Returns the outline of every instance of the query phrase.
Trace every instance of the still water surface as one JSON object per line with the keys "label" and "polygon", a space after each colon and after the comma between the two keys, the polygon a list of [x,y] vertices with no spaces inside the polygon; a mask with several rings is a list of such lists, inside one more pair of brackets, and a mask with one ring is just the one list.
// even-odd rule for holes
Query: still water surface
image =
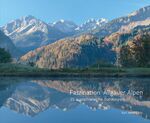
{"label": "still water surface", "polygon": [[6,78],[0,78],[0,123],[101,123],[99,122],[106,123],[150,123],[150,78],[109,78],[89,79],[77,78],[75,79],[53,78]]}

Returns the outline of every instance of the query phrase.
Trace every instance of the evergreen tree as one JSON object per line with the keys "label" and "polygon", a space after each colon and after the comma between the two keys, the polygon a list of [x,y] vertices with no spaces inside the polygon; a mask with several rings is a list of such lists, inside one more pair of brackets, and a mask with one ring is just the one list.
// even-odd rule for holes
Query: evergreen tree
{"label": "evergreen tree", "polygon": [[4,48],[0,48],[0,63],[6,63],[11,62],[11,56],[9,52],[5,51],[5,49]]}
{"label": "evergreen tree", "polygon": [[142,45],[144,49],[144,60],[143,58],[144,61],[146,66],[150,66],[150,35],[144,35],[142,39],[141,38]]}

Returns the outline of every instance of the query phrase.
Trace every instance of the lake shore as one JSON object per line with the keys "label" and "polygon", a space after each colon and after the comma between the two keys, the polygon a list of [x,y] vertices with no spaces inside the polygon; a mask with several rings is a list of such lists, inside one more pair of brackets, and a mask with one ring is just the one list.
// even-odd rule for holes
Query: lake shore
{"label": "lake shore", "polygon": [[92,68],[78,69],[72,68],[74,69],[64,69],[54,70],[42,69],[34,67],[21,65],[17,64],[0,64],[0,76],[3,77],[23,77],[87,77],[85,78],[92,77],[150,77],[150,68],[125,68],[107,67],[102,67],[98,69],[96,68]]}
{"label": "lake shore", "polygon": [[90,78],[97,77],[95,78],[102,77],[145,77],[149,78],[150,76],[150,74],[137,74],[139,75],[135,74],[107,74],[91,73],[84,74],[78,73],[70,73],[72,74],[68,73],[56,73],[52,74],[54,73],[48,74],[34,74],[36,73],[32,74],[21,74],[10,73],[6,74],[0,74],[0,77],[77,77]]}

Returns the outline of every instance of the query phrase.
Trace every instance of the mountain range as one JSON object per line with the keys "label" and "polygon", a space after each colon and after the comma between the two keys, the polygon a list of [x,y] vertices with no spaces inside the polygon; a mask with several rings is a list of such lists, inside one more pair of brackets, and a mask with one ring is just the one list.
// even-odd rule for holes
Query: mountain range
{"label": "mountain range", "polygon": [[80,26],[76,25],[75,23],[71,21],[67,21],[62,19],[56,22],[48,24],[30,15],[28,16],[22,17],[22,18],[14,20],[10,22],[1,28],[1,29],[6,35],[10,37],[16,46],[21,49],[24,50],[25,53],[29,51],[37,48],[44,45],[50,44],[62,38],[63,38],[77,34],[92,30],[95,28],[99,27],[108,22],[104,19],[100,19],[99,21],[93,20],[95,19],[89,20]]}
{"label": "mountain range", "polygon": [[[95,35],[100,37],[109,35],[120,30],[124,27],[126,26],[126,28],[130,27],[130,29],[132,29],[137,26],[140,25],[141,25],[142,22],[144,23],[142,25],[149,25],[150,23],[150,6],[146,6],[146,7],[140,9],[126,16],[125,16],[115,19],[104,25],[100,28],[99,28],[92,32],[95,34]],[[135,25],[136,26],[131,26],[131,25]]]}
{"label": "mountain range", "polygon": [[13,42],[17,48],[21,49],[25,55],[20,58],[20,63],[28,64],[29,62],[33,62],[37,66],[43,68],[56,69],[68,67],[85,67],[93,64],[100,60],[106,61],[112,64],[115,64],[117,58],[118,52],[123,46],[128,44],[129,40],[133,42],[136,37],[140,35],[142,39],[142,35],[146,30],[146,35],[149,35],[150,19],[150,5],[140,9],[128,15],[109,21],[106,19],[102,18],[98,20],[92,19],[89,20],[83,24],[78,25],[71,21],[61,20],[48,24],[32,16],[27,16],[20,19],[15,20],[0,28]]}
{"label": "mountain range", "polygon": [[[145,7],[131,14],[126,17],[119,18],[105,24],[99,28],[99,32],[94,32],[98,29],[96,29],[90,32],[69,38],[66,38],[58,41],[54,43],[37,49],[28,53],[24,56],[21,57],[21,62],[25,64],[32,62],[37,66],[41,68],[57,69],[61,68],[84,67],[90,66],[101,60],[108,62],[111,64],[115,64],[119,58],[120,57],[122,58],[122,56],[117,56],[118,55],[118,51],[120,51],[124,45],[126,45],[129,41],[129,39],[132,43],[138,35],[139,36],[143,37],[142,34],[146,33],[146,35],[150,35],[149,33],[150,25],[150,15],[146,13],[150,12],[150,7]],[[137,57],[144,60],[142,56],[138,52],[136,57]],[[133,63],[136,61],[134,53],[131,59],[132,59]],[[105,34],[102,32],[105,31]],[[131,50],[135,52],[134,50],[135,49]],[[126,52],[124,51],[122,50],[122,52]],[[147,57],[149,56],[144,56]]]}
{"label": "mountain range", "polygon": [[19,48],[27,52],[43,45],[45,45],[49,43],[51,43],[67,35],[57,29],[50,26],[44,22],[35,18],[32,16],[26,16],[28,17],[23,17],[20,19],[18,19],[7,24],[3,27],[2,26],[2,31],[8,36],[12,39],[13,43]]}

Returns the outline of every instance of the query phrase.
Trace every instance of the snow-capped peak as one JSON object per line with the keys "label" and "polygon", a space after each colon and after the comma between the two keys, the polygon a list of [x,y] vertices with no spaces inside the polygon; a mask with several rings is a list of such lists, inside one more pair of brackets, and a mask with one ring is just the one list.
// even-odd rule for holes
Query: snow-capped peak
{"label": "snow-capped peak", "polygon": [[93,22],[97,21],[96,20],[92,18],[88,20],[87,19],[87,23]]}
{"label": "snow-capped peak", "polygon": [[100,18],[102,19],[97,20],[96,24],[100,26],[103,24],[108,22],[108,20],[104,18]]}
{"label": "snow-capped peak", "polygon": [[63,23],[66,21],[62,19],[61,18],[60,22]]}
{"label": "snow-capped peak", "polygon": [[28,34],[39,30],[40,31],[47,33],[48,29],[47,24],[34,17],[30,15],[28,16],[20,17],[22,18],[18,19],[14,20],[2,27],[2,29],[5,33],[6,35],[11,36],[18,34]]}
{"label": "snow-capped peak", "polygon": [[[149,15],[150,11],[150,6],[145,6],[147,7],[144,7],[140,9],[129,14],[128,13],[128,17],[130,17],[140,15],[146,16]],[[144,14],[143,15],[143,13],[144,13]]]}
{"label": "snow-capped peak", "polygon": [[65,23],[65,20],[63,19],[58,20],[60,21],[56,21],[51,24],[52,26],[57,24],[60,23]]}
{"label": "snow-capped peak", "polygon": [[33,19],[36,19],[34,16],[30,15],[26,16],[23,16],[22,19],[23,20],[29,21]]}
{"label": "snow-capped peak", "polygon": [[77,31],[90,31],[99,27],[107,23],[109,21],[107,19],[103,18],[102,18],[98,20],[92,18],[88,20],[75,29]]}
{"label": "snow-capped peak", "polygon": [[74,28],[77,28],[77,26],[74,22],[66,20],[61,19],[61,20],[55,22],[49,25],[51,25],[51,26],[56,28],[63,32],[68,33],[68,32],[72,32],[76,29]]}
{"label": "snow-capped peak", "polygon": [[98,21],[103,22],[108,22],[108,20],[104,18],[102,18]]}

